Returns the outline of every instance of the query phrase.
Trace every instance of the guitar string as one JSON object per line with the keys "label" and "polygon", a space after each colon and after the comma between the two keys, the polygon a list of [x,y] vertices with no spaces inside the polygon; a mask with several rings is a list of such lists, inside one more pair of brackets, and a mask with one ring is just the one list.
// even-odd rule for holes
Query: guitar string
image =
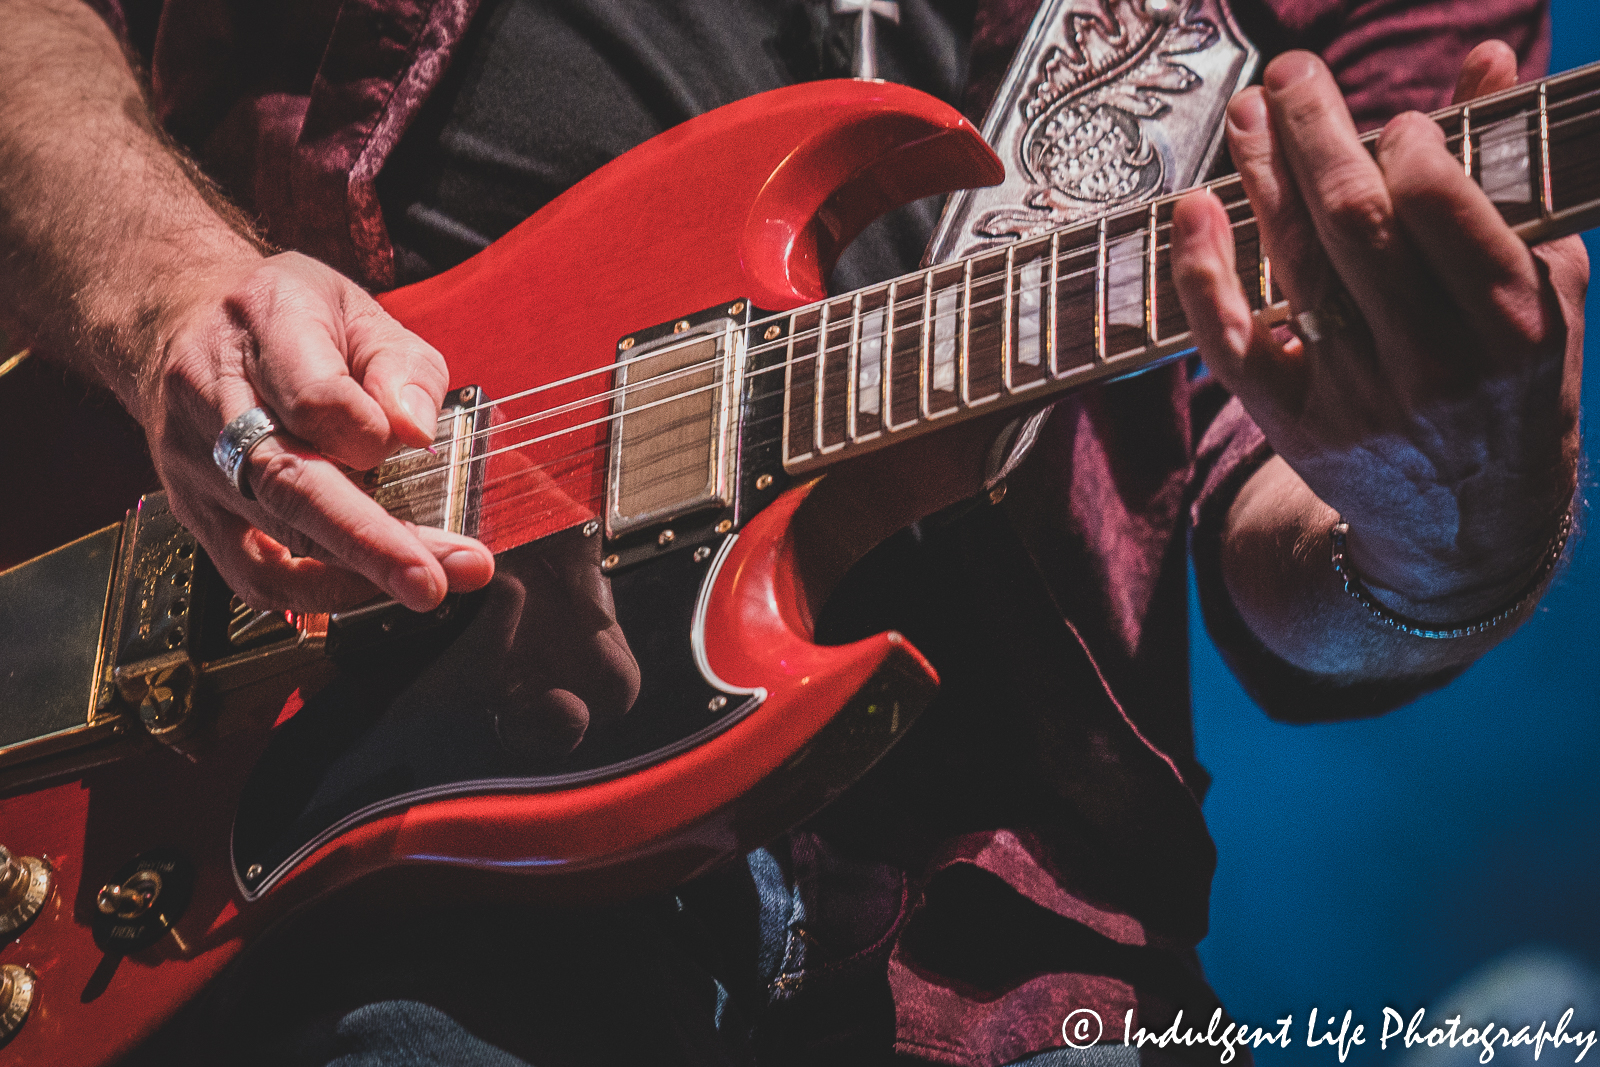
{"label": "guitar string", "polygon": [[[552,383],[544,383],[527,390],[488,402],[480,407],[508,404],[545,390],[557,387],[585,377],[615,371],[639,360],[658,357],[678,346],[667,346]],[[762,319],[754,320],[743,328],[748,330],[758,326],[779,324],[786,319],[814,313],[823,306],[852,301],[855,296],[870,297],[887,290],[890,283],[886,282],[849,294],[832,297],[786,312],[779,312]],[[931,273],[963,271],[965,262],[1006,255],[1004,247],[969,256],[960,263],[925,269],[893,280],[911,285],[923,284]],[[1193,190],[1186,191],[1106,215],[1108,226],[1147,215],[1152,204],[1159,209],[1180,199]],[[1535,115],[1536,111],[1519,112],[1475,129],[1472,134],[1481,140],[1489,131],[1520,119],[1525,122]],[[815,335],[809,332],[751,346],[746,355],[754,355]],[[1551,113],[1600,95],[1600,88],[1558,101],[1550,102],[1547,109]],[[1057,256],[1057,261],[1073,256],[1094,254],[1098,248],[1098,239],[1093,242],[1068,248]],[[1064,236],[1076,232],[1098,231],[1099,223],[1098,219],[1069,225],[1053,232]],[[1201,187],[1232,192],[1229,186],[1242,184],[1238,175],[1227,175]],[[1592,117],[1597,112],[1592,109],[1581,115],[1549,122],[1551,134],[1566,125]],[[972,285],[1004,283],[1005,271],[1001,270],[991,274],[975,277]],[[1018,241],[1013,247],[1020,247],[1036,242],[1040,250],[1049,244],[1051,234]],[[1151,233],[1149,226],[1140,227],[1118,236],[1120,240]],[[1228,211],[1249,205],[1247,200],[1237,200],[1223,204]],[[964,279],[935,286],[942,290],[966,286]],[[1459,142],[1463,133],[1447,134],[1446,145]],[[1370,133],[1361,138],[1365,144],[1375,144],[1377,133]],[[1155,227],[1156,235],[1171,228],[1170,220]],[[1452,120],[1461,118],[1461,108],[1443,117]],[[1510,92],[1537,90],[1535,83]],[[705,338],[698,337],[683,344],[697,343]],[[479,408],[467,408],[461,413],[469,413]],[[1039,263],[1049,262],[1048,257],[1040,257]],[[1131,258],[1116,262],[1131,262]]]}
{"label": "guitar string", "polygon": [[[701,363],[570,401],[556,408],[491,428],[480,433],[502,433],[529,422],[555,416],[592,404],[614,399],[636,389],[658,389],[665,383],[713,370],[723,361],[714,358]],[[888,293],[888,282],[862,291],[816,303],[813,307],[843,303],[849,307],[849,315],[811,329],[796,332],[773,342],[751,345],[746,350],[746,359],[774,349],[810,342],[822,332],[849,334],[854,324],[854,302],[857,296],[869,300]],[[1054,281],[1058,288],[1063,284],[1098,272],[1098,244],[1072,248],[1054,257],[1042,256],[1020,261],[1023,269],[1038,263],[1040,267],[1078,256],[1096,258],[1096,262],[1078,271],[1058,274]],[[540,390],[615,371],[620,367],[647,359],[656,359],[681,349],[684,345],[705,343],[708,338],[698,337],[679,345],[665,346],[615,364],[605,365],[535,388]],[[928,319],[916,315],[910,324],[895,323],[892,333],[898,335],[902,329],[915,330],[928,324],[936,326],[942,321],[956,322],[968,310],[975,312],[1006,299],[1006,294],[1000,293],[968,304],[968,309],[957,307],[945,315],[936,314]],[[907,278],[908,287],[926,288],[929,273],[935,275],[934,289],[940,294],[947,293],[959,298],[968,287],[965,278],[942,285],[937,284],[937,271],[962,271],[963,265],[925,271]],[[820,354],[824,361],[836,353],[847,353],[864,342],[883,341],[892,332],[881,327],[873,333],[860,335],[855,342],[845,339],[836,345],[823,343]],[[748,372],[753,376],[787,368],[819,358],[819,352],[814,349],[773,366]],[[1136,263],[1142,268],[1148,253],[1142,248],[1121,258],[1108,257],[1107,269]],[[1008,272],[1002,271],[974,277],[971,284],[972,289],[1003,285]],[[924,298],[922,293],[916,293],[904,300],[897,300],[893,306],[897,321],[902,311],[915,311]],[[529,394],[521,393],[472,408],[458,409],[456,414],[466,414],[482,408],[506,405]],[[1025,254],[1044,250],[1050,242],[1047,236],[1019,243]],[[1158,235],[1156,256],[1170,252],[1171,244],[1159,243],[1159,235],[1171,229],[1171,222],[1157,225],[1154,232]],[[1135,239],[1142,245],[1151,231],[1147,226],[1118,237],[1119,241]],[[808,306],[773,317],[777,319],[793,319],[818,312]],[[1107,311],[1132,310],[1144,301],[1142,296]],[[1258,221],[1251,217],[1232,223],[1232,229],[1240,229]],[[1004,249],[969,257],[975,260],[1005,255]],[[686,397],[694,393],[720,388],[720,383],[712,384],[679,395]],[[1241,200],[1223,204],[1230,211],[1247,205],[1247,201]],[[875,314],[888,308],[887,299],[884,306],[863,309],[863,315]],[[1037,287],[1043,295],[1048,295],[1048,286],[1042,278]],[[754,321],[745,331],[773,319]],[[1235,175],[1217,184],[1227,184],[1237,180]],[[1144,289],[1146,280],[1141,278],[1136,287]],[[1013,258],[1012,275],[1016,274],[1016,262]],[[1157,278],[1158,288],[1166,280]],[[1148,204],[1140,213],[1148,213]],[[1035,242],[1034,247],[1022,247]]]}
{"label": "guitar string", "polygon": [[[674,380],[714,370],[722,361],[717,358],[701,364],[688,367],[638,383],[631,383],[620,390],[613,390],[606,394],[599,394],[563,405],[567,411],[591,405],[623,393],[631,389],[662,388],[664,378]],[[518,442],[492,451],[487,455],[495,455],[541,443],[564,433],[574,432],[629,414],[634,414],[647,408],[642,405],[634,408],[628,408],[608,418],[596,419],[530,440]],[[835,352],[847,352],[853,347],[859,347],[862,341],[878,340],[882,345],[884,339],[900,332],[901,327],[896,325],[893,331],[881,328],[877,332],[863,336],[858,336],[854,344],[847,340],[836,346],[823,343],[820,346],[823,359]],[[870,299],[879,290],[887,297],[888,283],[864,290],[857,294],[831,298],[826,301],[819,302],[814,306],[819,308],[824,304],[848,303],[851,309],[851,319],[854,315],[854,302],[857,296]],[[753,346],[747,350],[747,355],[763,349],[767,350],[793,344],[800,340],[809,340],[817,335],[821,330],[798,332],[773,344],[762,346]],[[723,385],[718,381],[709,385],[660,399],[648,405],[652,407],[684,398],[695,393],[721,389]],[[747,373],[747,378],[765,373],[770,370],[780,370],[787,369],[795,363],[818,358],[818,353],[812,352],[769,368],[765,368]],[[1003,271],[973,279],[972,288],[978,288],[986,284],[995,285],[1002,285],[1007,272]],[[971,312],[981,310],[987,305],[1008,299],[1004,292],[984,300],[972,302],[965,310],[970,320]],[[1098,261],[1098,240],[1094,246],[1070,249],[1056,257],[1057,261],[1076,255],[1095,254]],[[1516,121],[1520,117],[1525,123],[1532,113],[1518,114],[1474,130],[1474,136],[1481,136],[1498,124]],[[838,329],[841,333],[853,333],[853,322],[849,318],[828,324],[828,330]],[[381,483],[385,487],[394,485],[396,481],[418,479],[437,475],[437,471],[420,471],[393,481]],[[1137,253],[1111,262],[1129,264],[1137,262],[1142,265],[1149,253],[1141,250]],[[902,302],[896,302],[896,311],[902,308],[912,309],[923,302],[922,294],[918,294]],[[1094,266],[1078,273],[1056,278],[1057,287],[1064,281],[1091,273],[1098,273],[1098,262]],[[1553,132],[1558,125],[1563,126],[1591,117],[1593,112],[1550,123]],[[492,427],[484,431],[480,431],[478,435],[487,435],[508,432],[517,424],[513,423]],[[576,458],[576,454],[556,458],[533,469],[543,469],[566,462],[571,462]],[[1000,249],[995,251],[976,255],[968,258],[974,261],[990,258],[1004,258],[1006,250]],[[594,371],[573,376],[574,381],[595,373],[613,372],[617,369],[618,363],[598,368]],[[1018,243],[1015,247],[1019,247],[1034,242],[1040,251],[1049,246],[1049,236]],[[923,271],[908,277],[912,285],[925,284],[930,271]],[[1124,236],[1141,239],[1153,231],[1148,227],[1142,226]],[[1140,309],[1145,301],[1143,295],[1119,307],[1119,309]],[[1225,187],[1238,181],[1237,176],[1229,176],[1212,183],[1212,187]],[[974,330],[999,327],[1001,323],[973,324],[969,322],[969,337]],[[1151,205],[1145,204],[1134,211],[1126,213],[1128,218],[1148,214]],[[802,308],[773,317],[791,319],[805,313],[808,309]],[[1230,228],[1238,229],[1254,223],[1255,219],[1251,217],[1234,222]],[[965,277],[959,285],[934,286],[938,290],[966,289]],[[658,349],[644,354],[641,358],[657,358],[665,354],[665,349]],[[1049,257],[1042,257],[1032,260],[1023,260],[1021,265],[1025,267],[1037,262],[1041,264],[1048,262]],[[927,328],[921,319],[905,328],[914,330],[920,328],[920,332],[926,332]],[[959,308],[944,317],[954,320],[961,317],[964,309]],[[1171,228],[1171,222],[1157,225],[1154,232],[1158,234]],[[781,417],[777,415],[743,424],[748,428],[758,423]],[[1142,290],[1146,287],[1146,280],[1142,275],[1138,282],[1130,287]],[[939,270],[964,270],[965,264],[953,267],[937,268],[932,272],[936,275]],[[1158,239],[1156,254],[1170,250],[1170,244],[1160,244]],[[1230,209],[1246,205],[1248,201],[1237,201],[1224,206]],[[1098,230],[1099,222],[1081,224],[1081,228]],[[870,423],[882,423],[881,413],[867,420]],[[549,417],[560,412],[558,411],[540,413],[540,417]],[[1043,292],[1048,292],[1048,285],[1041,283],[1038,288]],[[493,401],[483,406],[494,406],[508,401]],[[948,410],[956,410],[965,405],[958,403]],[[1600,95],[1600,89],[1585,95],[1591,96]],[[1572,101],[1563,101],[1560,106],[1571,106]],[[740,328],[748,331],[759,323]],[[706,436],[707,440],[713,440],[715,436],[708,432]],[[774,391],[762,395],[768,398],[779,391]],[[695,416],[693,421],[703,421],[703,416]],[[936,323],[940,317],[936,315],[929,322]],[[1459,140],[1461,134],[1455,134],[1450,139]],[[703,343],[706,338],[697,338],[695,343]],[[893,340],[889,344],[892,361]],[[1002,390],[990,395],[996,396],[1003,395]],[[1016,268],[1015,256],[1013,258],[1013,275]],[[874,312],[881,309],[868,309],[864,313]],[[682,427],[670,427],[659,432],[668,432],[673,428]],[[1558,105],[1552,104],[1549,110],[1554,111]],[[772,318],[759,322],[771,322]],[[880,362],[880,374],[884,365]],[[1139,244],[1147,244],[1142,239]],[[1162,279],[1157,279],[1158,286]],[[942,392],[951,392],[946,390],[938,390]],[[592,451],[586,448],[584,452]]]}
{"label": "guitar string", "polygon": [[[724,358],[720,356],[669,371],[653,377],[592,394],[473,433],[457,440],[468,440],[501,433],[635,392],[659,388],[665,383],[713,371],[723,366]],[[1002,292],[972,301],[949,312],[894,325],[893,334],[914,330],[924,332],[942,322],[957,322],[965,315],[971,317],[1007,300],[1006,294]],[[881,328],[872,333],[858,336],[856,341],[844,340],[837,344],[823,344],[819,350],[824,360],[874,340],[882,342],[892,334],[887,328]],[[749,346],[745,351],[746,358],[815,339],[822,330],[797,331],[783,341]],[[772,366],[745,371],[746,380],[818,359],[819,351],[813,350]],[[525,392],[476,406],[451,409],[447,418],[455,418],[489,408],[506,406],[527,396]],[[541,387],[546,389],[603,374],[614,373],[621,363],[599,367]],[[1119,258],[1108,258],[1107,268],[1136,264],[1143,265],[1149,253],[1141,251]],[[721,382],[691,389],[651,402],[650,407],[721,387]],[[1142,307],[1146,297],[1140,295],[1123,303],[1108,307],[1107,320],[1114,319],[1117,313]],[[1079,271],[1057,275],[1056,286],[1098,273],[1098,263]],[[628,361],[632,363],[679,351],[690,343],[705,343],[709,338],[701,337],[684,345],[655,350]],[[1001,273],[973,279],[974,291],[989,285],[1002,286],[1005,274]],[[896,311],[917,309],[923,304],[923,296],[917,295],[895,304]],[[409,449],[397,453],[390,461],[416,459],[427,454],[423,449]],[[851,319],[829,321],[827,333],[851,331]],[[617,418],[648,408],[643,405],[627,408],[611,417]],[[1239,229],[1253,224],[1256,220],[1249,218],[1232,223],[1232,228]],[[1043,297],[1048,295],[1048,280],[1042,279],[1036,287]],[[1157,244],[1156,255],[1171,251],[1171,244]],[[959,286],[935,287],[939,291],[965,290],[963,283]],[[1036,262],[1046,264],[1048,258],[1023,262],[1024,267]],[[1138,284],[1126,287],[1145,289],[1142,277]],[[1159,278],[1158,285],[1167,288],[1171,283]],[[867,309],[863,315],[886,309],[882,308]],[[805,309],[800,309],[792,314],[802,315]],[[751,327],[737,327],[742,332]],[[1058,259],[1068,258],[1065,252]]]}
{"label": "guitar string", "polygon": [[[610,421],[684,399],[695,394],[723,389],[722,382],[714,382],[708,385],[666,396],[645,404],[627,408],[622,412],[599,417],[574,425],[566,426],[535,438],[520,440],[475,456],[472,460],[477,461],[534,446],[561,436],[597,426]],[[614,390],[611,394],[604,394],[575,401],[561,409],[538,413],[523,420],[519,423],[509,423],[487,429],[458,440],[490,436],[505,433],[533,421],[556,414],[566,413],[593,405],[601,398],[619,392]],[[603,442],[572,453],[568,453],[522,471],[510,472],[504,479],[514,479],[571,462],[586,455],[606,450],[610,446]],[[722,361],[718,359],[659,376],[629,388],[660,387],[663,378],[688,376],[713,370],[721,365]],[[437,467],[414,472],[380,483],[385,487],[391,487],[402,482],[441,477]],[[812,353],[772,367],[749,372],[744,376],[748,380],[759,376],[770,370],[782,370],[794,363],[816,358],[816,353]],[[1112,310],[1138,310],[1142,317],[1144,300],[1142,294],[1113,309],[1108,309],[1108,320],[1113,319]],[[968,332],[968,348],[972,348],[971,337],[981,331],[998,330],[1002,324],[998,321],[972,324]],[[753,429],[763,423],[780,420],[784,414],[780,412],[769,416],[743,422],[745,429]],[[752,403],[782,394],[787,390],[779,389],[753,395],[749,398]],[[824,352],[847,352],[851,346],[848,341],[838,346],[826,346]],[[974,303],[973,308],[979,310],[984,303],[992,304],[1006,299],[1003,293],[986,301]],[[707,442],[714,441],[716,435],[708,429],[698,444],[703,448]],[[669,433],[676,429],[681,429],[683,424],[679,423],[660,429],[656,433]],[[1232,224],[1235,229],[1254,223],[1254,218],[1248,218]],[[704,425],[707,420],[705,413],[694,415],[691,421]],[[576,474],[573,478],[593,478],[595,473],[587,470]],[[956,411],[968,406],[955,400],[948,411]],[[769,444],[781,441],[781,437],[761,439],[757,444]],[[1144,261],[1144,255],[1126,257],[1122,262]],[[916,365],[919,377],[921,373],[921,353],[918,345]],[[889,335],[886,330],[872,335],[880,341]],[[1138,348],[1130,348],[1114,354],[1120,356],[1140,350]],[[989,394],[989,398],[1005,395],[1003,389]],[[492,480],[484,486],[486,491],[499,483]],[[1075,373],[1081,370],[1081,366],[1070,368],[1066,373]],[[950,318],[959,318],[962,312],[958,310],[951,314]],[[1045,372],[1045,377],[1039,378],[1040,383],[1052,376]],[[943,392],[954,394],[954,390],[937,390]],[[1143,291],[1142,282],[1136,287]],[[1170,246],[1162,245],[1159,249],[1165,249]],[[1169,336],[1176,336],[1181,330]],[[1001,373],[997,368],[996,377]]]}

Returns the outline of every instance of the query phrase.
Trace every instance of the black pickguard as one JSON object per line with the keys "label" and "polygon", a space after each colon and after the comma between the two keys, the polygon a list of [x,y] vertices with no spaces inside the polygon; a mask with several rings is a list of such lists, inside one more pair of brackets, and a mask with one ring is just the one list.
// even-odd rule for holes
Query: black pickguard
{"label": "black pickguard", "polygon": [[[783,390],[773,374],[749,373],[744,384],[734,507],[677,519],[673,547],[660,547],[654,527],[615,544],[577,527],[500,554],[491,586],[463,599],[446,626],[340,657],[340,673],[277,731],[244,788],[232,835],[234,871],[248,897],[255,898],[318,845],[356,824],[417,802],[474,794],[552,790],[623,775],[691,747],[730,727],[758,705],[759,697],[717,689],[698,669],[691,640],[697,597],[732,536],[724,527],[740,528],[789,486],[778,452]],[[785,349],[769,344],[755,350],[748,369],[756,373],[781,363]],[[622,567],[603,573],[602,554],[621,553]],[[691,323],[728,314],[721,305],[690,317]],[[759,309],[744,308],[746,321],[766,322]]]}
{"label": "black pickguard", "polygon": [[660,760],[727,728],[758,704],[756,697],[719,691],[697,670],[690,641],[696,597],[718,555],[680,549],[604,578],[599,570],[599,539],[576,528],[502,554],[492,586],[464,600],[450,628],[347,660],[336,677],[278,730],[245,786],[234,829],[233,856],[239,881],[253,897],[312,849],[340,831],[390,810],[446,796],[563,788],[619,775]]}

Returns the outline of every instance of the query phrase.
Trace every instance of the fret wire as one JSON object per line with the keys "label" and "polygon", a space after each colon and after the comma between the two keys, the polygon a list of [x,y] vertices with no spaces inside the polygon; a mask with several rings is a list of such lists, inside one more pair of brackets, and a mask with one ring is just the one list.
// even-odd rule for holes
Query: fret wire
{"label": "fret wire", "polygon": [[1057,330],[1060,234],[1058,230],[1051,235],[1050,254],[1051,261],[1050,266],[1048,303],[1049,317],[1047,340],[1049,351],[1048,364],[1052,378],[1060,376]]}
{"label": "fret wire", "polygon": [[791,416],[792,408],[795,401],[794,392],[794,369],[798,362],[795,356],[795,337],[799,333],[798,324],[799,310],[789,313],[789,338],[786,346],[782,428],[784,453],[786,461],[795,461],[812,454],[811,449],[799,456],[793,455]]}
{"label": "fret wire", "polygon": [[1013,350],[1012,310],[1014,306],[1015,241],[1006,248],[1004,293],[1002,309],[1002,336],[1001,340],[1002,382],[1006,393],[1015,393],[1015,386],[1012,370]]}
{"label": "fret wire", "polygon": [[1146,268],[1146,294],[1145,307],[1147,340],[1149,344],[1156,344],[1159,338],[1157,282],[1157,248],[1158,244],[1157,225],[1158,202],[1153,202],[1149,205]]}
{"label": "fret wire", "polygon": [[823,425],[824,389],[829,311],[829,304],[824,300],[819,309],[819,321],[817,331],[817,353],[813,370],[814,378],[814,430],[815,452],[822,454],[826,453]]}
{"label": "fret wire", "polygon": [[[1554,108],[1568,108],[1600,95],[1600,89],[1584,89],[1584,85],[1595,78],[1597,71],[1592,67],[1576,70],[1552,77],[1543,83],[1522,86],[1475,102],[1477,107],[1499,103],[1518,98],[1525,99],[1536,95],[1547,96],[1550,89],[1554,89],[1557,96],[1555,103],[1546,105],[1545,123],[1552,132],[1557,128],[1589,118],[1593,111],[1563,119],[1548,119],[1548,111]],[[499,406],[568,383],[567,378],[520,392],[511,396],[503,397],[488,406]],[[1447,119],[1462,109],[1442,109],[1434,117]],[[1220,189],[1236,183],[1236,178],[1212,185],[1212,189]],[[580,378],[597,372],[574,376]],[[1571,91],[1570,97],[1560,94]],[[615,367],[606,367],[608,373]]]}
{"label": "fret wire", "polygon": [[885,431],[892,433],[900,429],[902,424],[897,424],[895,420],[893,400],[894,355],[898,280],[891,280],[889,284],[885,317],[885,338],[880,365],[882,369],[881,423]]}
{"label": "fret wire", "polygon": [[857,418],[858,410],[858,386],[860,370],[861,342],[861,311],[862,293],[857,292],[852,301],[852,319],[846,357],[848,377],[846,391],[847,412],[846,425],[846,442],[853,442],[859,439]]}
{"label": "fret wire", "polygon": [[[1550,173],[1553,169],[1553,161],[1550,156],[1548,138],[1555,130],[1575,122],[1584,121],[1590,116],[1586,115],[1577,116],[1570,118],[1561,118],[1551,119],[1550,114],[1551,106],[1547,100],[1542,102],[1540,120],[1540,148],[1543,158],[1541,162],[1541,174],[1546,180],[1542,185],[1550,181]],[[1053,261],[1059,254],[1059,235],[1052,235],[1052,255]],[[790,314],[789,319],[792,335],[798,333],[797,322],[797,315]],[[791,361],[796,358],[793,354],[794,346],[792,337],[787,344]],[[1059,263],[1052,262],[1052,277],[1059,277]],[[1553,187],[1545,197],[1547,203],[1553,208]],[[1270,263],[1263,262],[1263,274],[1270,278]],[[786,406],[783,414],[786,421],[792,409]],[[1546,91],[1545,87],[1536,87],[1541,96],[1545,95]],[[1557,101],[1556,107],[1568,106],[1567,101]],[[540,389],[548,389],[559,383],[551,383],[540,387]],[[1563,82],[1557,85],[1558,92],[1569,82]],[[1470,150],[1470,129],[1468,135],[1464,140],[1469,141],[1467,146]],[[503,398],[497,403],[503,403],[512,398]],[[786,379],[789,375],[790,368],[786,366]],[[818,349],[825,349],[825,344],[821,344]],[[1266,286],[1267,291],[1270,297],[1270,286]],[[528,390],[529,394],[540,390]],[[1124,362],[1119,360],[1119,368]],[[583,427],[575,427],[569,429],[580,429]],[[564,430],[557,433],[568,432],[570,430]],[[1586,95],[1598,95],[1591,92]],[[791,442],[786,442],[786,449]],[[1267,260],[1264,255],[1261,260]],[[811,357],[798,357],[802,359]],[[1522,113],[1526,116],[1526,110]],[[1236,228],[1240,224],[1234,224]],[[532,444],[538,442],[526,442]],[[969,299],[969,310],[971,302]]]}
{"label": "fret wire", "polygon": [[1472,109],[1470,104],[1462,107],[1462,147],[1461,154],[1465,175],[1469,180],[1473,179],[1474,159],[1472,140],[1472,130],[1471,121]]}
{"label": "fret wire", "polygon": [[1541,211],[1544,218],[1548,218],[1554,213],[1551,167],[1549,146],[1548,85],[1542,81],[1538,87],[1540,138],[1540,160],[1542,177],[1541,192]]}
{"label": "fret wire", "polygon": [[[1543,87],[1529,87],[1536,89],[1540,95],[1547,97],[1542,103],[1540,121],[1541,154],[1545,157],[1541,160],[1541,174],[1552,187],[1545,196],[1546,203],[1553,209],[1553,176],[1549,173],[1553,171],[1553,160],[1551,159],[1547,139],[1556,127],[1583,120],[1583,115],[1574,118],[1557,120],[1550,117],[1552,106],[1548,101],[1548,91]],[[1052,279],[1058,279],[1060,275],[1059,255],[1059,233],[1051,235],[1052,251]],[[1270,299],[1270,262],[1263,262],[1263,288],[1265,295],[1264,299]],[[1465,143],[1463,148],[1470,153],[1475,147],[1471,142],[1472,131],[1470,127],[1472,116],[1468,114],[1465,124],[1467,128],[1463,139]],[[969,316],[974,303],[968,293],[966,303],[966,309]],[[1560,101],[1555,106],[1562,107],[1569,106],[1566,101]],[[1109,293],[1103,293],[1102,297],[1104,302],[1108,303]],[[1097,323],[1103,332],[1108,329],[1108,322],[1104,327]],[[1052,327],[1058,329],[1060,323],[1053,321]],[[796,320],[791,316],[791,326],[797,325]],[[976,274],[969,263],[968,272]],[[1053,298],[1058,298],[1058,294],[1053,292]],[[1261,256],[1262,260],[1266,261],[1266,256]],[[792,343],[789,347],[792,353],[793,347]],[[1105,257],[1109,263],[1109,254]],[[825,350],[826,345],[819,346]],[[1569,84],[1563,81],[1562,86]],[[787,414],[790,409],[785,409]],[[1588,95],[1596,95],[1594,92]]]}
{"label": "fret wire", "polygon": [[972,406],[971,389],[970,340],[971,291],[974,259],[968,258],[964,262],[958,366],[959,382],[959,395],[963,404],[968,407]]}
{"label": "fret wire", "polygon": [[933,416],[931,401],[931,366],[933,319],[934,270],[930,268],[926,273],[924,283],[919,370],[920,407],[924,420],[931,420]]}
{"label": "fret wire", "polygon": [[1106,363],[1108,346],[1107,329],[1107,295],[1106,288],[1108,265],[1107,220],[1104,215],[1098,222],[1098,247],[1096,273],[1095,314],[1095,362],[1102,364]]}

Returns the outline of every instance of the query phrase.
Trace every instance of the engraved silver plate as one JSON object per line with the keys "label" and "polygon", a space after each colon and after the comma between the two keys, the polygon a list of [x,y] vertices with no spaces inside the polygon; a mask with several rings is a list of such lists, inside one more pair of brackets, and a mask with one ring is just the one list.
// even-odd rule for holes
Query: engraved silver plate
{"label": "engraved silver plate", "polygon": [[1187,188],[1204,177],[1220,147],[1226,103],[1252,77],[1260,54],[1241,34],[1223,0],[1046,0],[1031,25],[983,124],[984,137],[1006,163],[1007,177],[999,186],[956,193],[948,202],[926,259],[937,265],[994,246],[1104,214],[1109,210]]}

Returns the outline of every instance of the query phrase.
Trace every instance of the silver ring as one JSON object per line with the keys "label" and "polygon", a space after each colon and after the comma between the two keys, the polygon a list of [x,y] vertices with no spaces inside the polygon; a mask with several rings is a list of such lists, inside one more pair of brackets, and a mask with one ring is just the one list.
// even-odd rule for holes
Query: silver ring
{"label": "silver ring", "polygon": [[1341,287],[1333,291],[1315,308],[1297,314],[1291,319],[1293,332],[1307,345],[1321,343],[1339,335],[1348,334],[1359,324],[1364,324],[1361,314],[1346,290]]}
{"label": "silver ring", "polygon": [[252,407],[229,422],[220,433],[213,449],[213,460],[230,484],[248,501],[255,497],[247,479],[242,478],[245,463],[253,449],[278,429],[270,415],[260,407]]}

